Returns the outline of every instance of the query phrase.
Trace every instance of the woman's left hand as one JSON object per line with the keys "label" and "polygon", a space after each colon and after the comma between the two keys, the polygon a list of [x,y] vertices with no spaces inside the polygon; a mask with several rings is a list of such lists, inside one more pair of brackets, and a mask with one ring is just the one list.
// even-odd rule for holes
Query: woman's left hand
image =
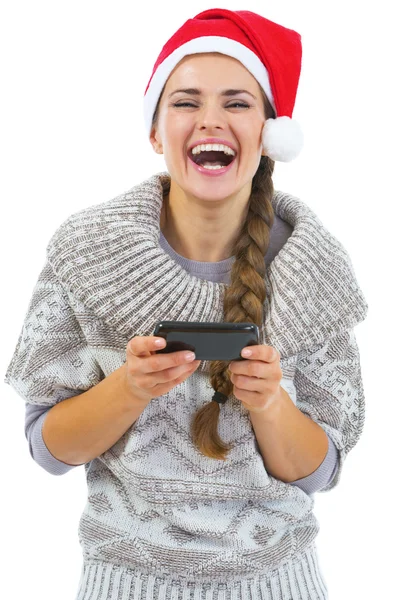
{"label": "woman's left hand", "polygon": [[[280,365],[280,353],[271,346],[263,345],[253,345],[242,350],[241,355],[248,360],[238,361],[232,361],[229,366],[231,380],[234,385],[233,393],[250,412],[262,412],[266,410],[273,404],[278,401],[282,390],[280,383],[282,376],[282,371]],[[249,357],[244,355],[244,350],[250,350],[251,354]]]}

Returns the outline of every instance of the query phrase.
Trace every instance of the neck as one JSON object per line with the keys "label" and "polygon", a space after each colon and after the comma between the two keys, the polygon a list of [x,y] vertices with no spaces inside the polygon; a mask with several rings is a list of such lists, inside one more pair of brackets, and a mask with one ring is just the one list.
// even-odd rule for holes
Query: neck
{"label": "neck", "polygon": [[206,201],[193,197],[189,197],[171,180],[171,186],[168,194],[164,197],[160,217],[160,229],[171,247],[180,255],[190,260],[205,262],[217,262],[231,257],[234,253],[233,249],[247,215],[251,185],[244,187],[236,197],[217,201]]}

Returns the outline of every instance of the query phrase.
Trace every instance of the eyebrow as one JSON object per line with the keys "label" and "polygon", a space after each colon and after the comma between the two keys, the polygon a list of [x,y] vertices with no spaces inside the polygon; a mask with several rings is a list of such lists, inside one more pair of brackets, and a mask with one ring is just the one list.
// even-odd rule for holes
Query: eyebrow
{"label": "eyebrow", "polygon": [[[224,96],[230,97],[241,93],[245,93],[250,95],[256,100],[257,98],[247,90],[233,89],[226,89],[221,92],[221,95]],[[197,88],[188,88],[186,89],[178,89],[169,94],[168,98],[169,98],[175,94],[180,92],[192,95],[201,95],[201,91]]]}

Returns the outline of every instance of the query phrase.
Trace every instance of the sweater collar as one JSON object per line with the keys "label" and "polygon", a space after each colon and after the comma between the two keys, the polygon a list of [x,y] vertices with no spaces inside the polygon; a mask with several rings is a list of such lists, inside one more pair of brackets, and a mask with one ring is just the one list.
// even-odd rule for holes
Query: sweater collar
{"label": "sweater collar", "polygon": [[[170,176],[167,171],[154,175],[113,199],[84,209],[69,216],[52,235],[47,247],[47,257],[55,273],[65,289],[108,325],[126,338],[153,335],[156,322],[166,320],[223,322],[223,298],[227,284],[200,279],[190,274],[170,257],[159,245],[161,208],[164,194],[169,190]],[[274,346],[283,358],[296,354],[301,350],[326,340],[365,319],[369,307],[357,282],[349,255],[341,243],[327,230],[313,211],[297,197],[275,190],[272,200],[274,212],[293,227],[292,234],[267,269],[267,297],[264,304],[265,319],[260,331],[260,343]]]}

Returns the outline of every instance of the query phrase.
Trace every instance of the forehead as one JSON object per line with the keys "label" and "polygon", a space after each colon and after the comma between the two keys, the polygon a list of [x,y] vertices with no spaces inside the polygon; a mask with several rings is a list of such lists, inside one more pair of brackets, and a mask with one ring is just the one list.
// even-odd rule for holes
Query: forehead
{"label": "forehead", "polygon": [[220,53],[202,53],[185,56],[172,71],[165,85],[165,90],[171,91],[173,87],[184,84],[188,87],[189,85],[199,87],[206,92],[208,88],[220,88],[233,87],[237,88],[243,86],[253,92],[257,92],[258,82],[242,63],[234,58]]}

